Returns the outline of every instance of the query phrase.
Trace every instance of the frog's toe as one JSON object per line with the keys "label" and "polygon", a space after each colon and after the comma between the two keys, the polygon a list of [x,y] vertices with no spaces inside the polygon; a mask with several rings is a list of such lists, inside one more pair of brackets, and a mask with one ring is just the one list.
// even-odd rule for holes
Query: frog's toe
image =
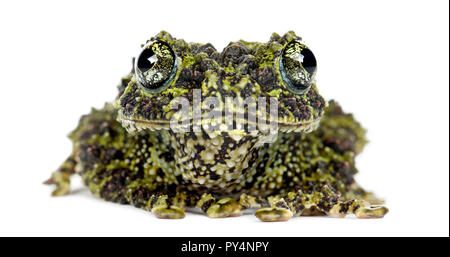
{"label": "frog's toe", "polygon": [[355,212],[355,214],[358,218],[363,219],[379,218],[383,218],[388,212],[389,211],[387,207],[383,206],[373,205],[371,206],[358,208]]}
{"label": "frog's toe", "polygon": [[66,160],[58,169],[57,171],[53,172],[50,178],[44,182],[44,184],[49,185],[55,185],[55,188],[53,192],[52,191],[52,196],[61,196],[69,194],[70,190],[70,180],[71,176],[75,173],[75,169],[76,161],[71,157],[70,157],[66,159]]}
{"label": "frog's toe", "polygon": [[58,196],[63,196],[69,194],[70,190],[70,181],[66,179],[61,179],[55,180],[53,177],[43,182],[46,185],[54,185],[55,187],[56,188],[52,191],[51,195],[55,197]]}
{"label": "frog's toe", "polygon": [[159,207],[152,209],[152,211],[155,215],[157,217],[163,219],[181,219],[185,217],[185,213],[183,209],[176,206],[172,206],[168,207]]}
{"label": "frog's toe", "polygon": [[58,187],[52,191],[51,195],[55,197],[59,196],[63,196],[69,194],[70,190],[69,187],[63,186],[65,187]]}
{"label": "frog's toe", "polygon": [[234,199],[230,198],[225,198],[218,201],[210,207],[208,209],[206,212],[207,216],[211,218],[218,218],[233,217],[242,215],[240,206]]}
{"label": "frog's toe", "polygon": [[267,222],[271,222],[286,221],[290,219],[293,215],[293,213],[288,209],[275,207],[277,208],[262,208],[257,210],[255,214],[256,217],[262,221]]}

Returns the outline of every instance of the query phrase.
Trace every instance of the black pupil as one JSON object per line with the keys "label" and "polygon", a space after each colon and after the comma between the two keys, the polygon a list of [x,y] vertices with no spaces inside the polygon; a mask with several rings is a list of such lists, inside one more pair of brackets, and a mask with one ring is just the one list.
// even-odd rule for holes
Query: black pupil
{"label": "black pupil", "polygon": [[304,68],[308,73],[313,74],[317,66],[316,60],[311,50],[310,50],[306,48],[301,51],[301,54],[304,56],[302,65],[303,65]]}
{"label": "black pupil", "polygon": [[148,48],[144,50],[139,57],[137,65],[137,67],[141,72],[145,72],[152,68],[156,62],[157,60],[157,58],[155,54],[151,48]]}

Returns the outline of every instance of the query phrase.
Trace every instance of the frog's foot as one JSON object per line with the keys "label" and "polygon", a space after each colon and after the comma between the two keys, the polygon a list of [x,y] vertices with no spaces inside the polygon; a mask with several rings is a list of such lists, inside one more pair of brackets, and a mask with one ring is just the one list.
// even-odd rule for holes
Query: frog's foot
{"label": "frog's foot", "polygon": [[156,217],[163,219],[181,219],[185,217],[184,206],[184,201],[178,201],[177,196],[172,198],[167,195],[163,195],[159,196],[152,196],[149,202],[149,208],[151,212],[155,214]]}
{"label": "frog's foot", "polygon": [[61,196],[66,195],[69,193],[70,189],[70,179],[71,175],[75,173],[75,167],[76,163],[74,159],[70,157],[60,166],[58,170],[51,175],[51,178],[45,181],[44,184],[49,185],[55,185],[55,188],[53,192],[52,191],[52,196]]}
{"label": "frog's foot", "polygon": [[388,213],[388,209],[384,206],[377,205],[373,205],[369,202],[359,198],[355,198],[350,200],[342,200],[339,195],[332,191],[328,186],[324,186],[321,191],[313,194],[304,194],[300,191],[289,196],[289,198],[294,201],[290,202],[296,206],[308,207],[303,210],[296,210],[298,214],[302,215],[305,211],[305,210],[313,208],[329,216],[334,217],[342,218],[349,214],[353,214],[358,218],[364,219],[371,218],[383,218]]}
{"label": "frog's foot", "polygon": [[177,193],[174,195],[163,194],[162,192],[150,192],[150,189],[139,187],[141,188],[133,189],[129,190],[129,194],[126,196],[129,202],[136,207],[152,212],[157,218],[166,219],[181,219],[185,217],[186,201],[186,193]]}
{"label": "frog's foot", "polygon": [[234,217],[242,215],[242,208],[238,202],[232,198],[223,198],[217,201],[212,195],[208,194],[203,194],[200,199],[196,204],[196,207],[200,208],[204,212],[205,212],[208,217],[213,218],[217,218]]}
{"label": "frog's foot", "polygon": [[260,208],[255,212],[256,217],[262,221],[285,221],[294,216],[320,216],[327,215],[333,217],[342,218],[349,214],[353,214],[357,217],[362,219],[373,218],[382,218],[388,213],[388,209],[384,206],[372,205],[368,202],[360,199],[354,199],[347,201],[341,200],[339,195],[333,192],[328,186],[324,186],[320,192],[316,192],[309,194],[304,193],[300,190],[296,192],[291,192],[286,194],[271,196],[265,199],[258,199],[253,196],[242,195],[239,203],[247,208]]}

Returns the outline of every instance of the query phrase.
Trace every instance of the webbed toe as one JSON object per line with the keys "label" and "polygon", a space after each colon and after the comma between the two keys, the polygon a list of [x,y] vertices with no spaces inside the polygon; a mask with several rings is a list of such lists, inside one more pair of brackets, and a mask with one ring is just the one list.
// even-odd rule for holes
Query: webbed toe
{"label": "webbed toe", "polygon": [[152,209],[152,211],[155,215],[157,218],[164,219],[181,219],[185,217],[185,213],[184,210],[176,206],[172,206],[168,207],[157,207]]}
{"label": "webbed toe", "polygon": [[286,221],[290,219],[293,215],[293,213],[289,210],[285,208],[280,208],[277,207],[273,208],[262,208],[256,211],[255,216],[262,221],[267,222],[273,222]]}
{"label": "webbed toe", "polygon": [[356,217],[362,219],[382,218],[389,212],[387,211],[389,211],[387,207],[383,206],[374,205],[367,207],[362,207],[356,210],[355,213]]}

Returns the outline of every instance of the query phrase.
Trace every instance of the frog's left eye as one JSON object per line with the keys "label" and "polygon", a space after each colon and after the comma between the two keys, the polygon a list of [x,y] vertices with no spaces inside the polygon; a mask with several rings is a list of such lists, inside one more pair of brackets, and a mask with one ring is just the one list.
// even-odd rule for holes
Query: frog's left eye
{"label": "frog's left eye", "polygon": [[139,85],[153,93],[161,92],[168,86],[175,76],[177,63],[176,55],[172,49],[167,43],[157,40],[159,41],[153,41],[145,45],[139,56],[135,62],[135,72],[137,81]]}
{"label": "frog's left eye", "polygon": [[314,55],[310,49],[300,42],[296,40],[293,40],[286,45],[281,54],[280,61],[280,70],[283,80],[288,86],[288,87],[293,93],[300,94],[307,92],[313,83],[316,72],[317,63]]}

